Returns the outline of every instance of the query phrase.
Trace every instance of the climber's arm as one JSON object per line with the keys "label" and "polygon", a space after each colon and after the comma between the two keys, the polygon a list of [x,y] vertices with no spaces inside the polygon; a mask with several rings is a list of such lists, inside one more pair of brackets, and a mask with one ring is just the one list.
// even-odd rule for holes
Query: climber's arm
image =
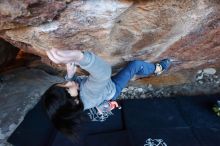
{"label": "climber's arm", "polygon": [[[48,57],[55,63],[62,63],[66,64],[74,62],[80,66],[83,69],[89,72],[90,73],[89,80],[92,82],[101,82],[106,80],[110,78],[111,76],[111,66],[106,62],[102,59],[94,54],[94,53],[87,51],[83,52],[78,50],[61,50],[53,49],[49,51],[47,51],[47,53]],[[71,67],[70,65],[69,67]]]}

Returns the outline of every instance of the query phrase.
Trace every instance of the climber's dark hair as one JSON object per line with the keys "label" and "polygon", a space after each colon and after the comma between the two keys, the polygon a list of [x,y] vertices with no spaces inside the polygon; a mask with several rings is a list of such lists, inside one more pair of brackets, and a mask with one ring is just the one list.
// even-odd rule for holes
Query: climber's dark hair
{"label": "climber's dark hair", "polygon": [[83,121],[83,111],[84,107],[82,102],[79,97],[80,94],[78,92],[78,96],[74,97],[72,97],[64,87],[61,87],[57,85],[59,84],[54,84],[44,93],[43,98],[43,103],[50,120],[51,120],[56,129],[63,133],[64,134],[72,141],[77,141],[79,137],[78,135],[81,122]]}

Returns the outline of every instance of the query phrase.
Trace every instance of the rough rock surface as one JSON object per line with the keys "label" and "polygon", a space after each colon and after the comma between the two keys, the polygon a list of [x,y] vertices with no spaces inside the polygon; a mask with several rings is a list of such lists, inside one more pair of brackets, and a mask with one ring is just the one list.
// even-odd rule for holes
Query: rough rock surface
{"label": "rough rock surface", "polygon": [[[69,49],[92,50],[109,61],[112,65],[117,66],[135,58],[146,59],[154,61],[167,57],[171,57],[176,64],[171,70],[176,70],[189,69],[199,67],[205,67],[209,65],[219,66],[219,61],[220,45],[218,40],[220,39],[220,2],[217,0],[181,0],[183,1],[175,0],[137,1],[115,0],[102,1],[104,0],[89,0],[85,1],[77,0],[67,3],[55,0],[31,1],[22,0],[12,4],[13,0],[9,1],[4,1],[0,3],[1,7],[10,5],[9,9],[0,9],[1,23],[2,24],[0,36],[23,50],[40,56],[45,58],[45,50],[53,48],[64,49]],[[11,22],[14,25],[11,27]]]}
{"label": "rough rock surface", "polygon": [[1,110],[0,119],[0,145],[2,146],[6,145],[6,140],[7,138],[14,130],[23,119],[25,115],[37,102],[40,98],[41,96],[49,86],[57,82],[61,82],[63,79],[59,77],[50,75],[45,72],[41,70],[35,69],[30,69],[23,67],[24,68],[19,68],[0,74],[0,112]]}
{"label": "rough rock surface", "polygon": [[20,1],[14,0],[1,0],[0,3],[0,30],[5,29],[10,29],[24,27],[24,26],[37,25],[41,24],[45,22],[52,21],[57,14],[59,14],[59,10],[60,11],[65,8],[66,4],[66,2],[65,1],[51,0],[18,0]]}

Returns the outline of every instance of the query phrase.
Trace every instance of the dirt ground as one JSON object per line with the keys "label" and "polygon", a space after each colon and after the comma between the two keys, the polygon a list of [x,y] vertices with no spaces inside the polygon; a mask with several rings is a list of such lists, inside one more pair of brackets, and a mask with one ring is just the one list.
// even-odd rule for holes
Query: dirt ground
{"label": "dirt ground", "polygon": [[131,98],[131,99],[138,98],[160,98],[164,97],[183,96],[187,96],[208,95],[216,95],[220,94],[220,68],[215,68],[209,67],[211,68],[206,68],[195,70],[186,70],[173,73],[170,74],[168,73],[161,76],[153,76],[149,78],[145,78],[139,79],[135,81],[130,82],[129,86],[123,90],[123,91],[120,98],[122,99]]}

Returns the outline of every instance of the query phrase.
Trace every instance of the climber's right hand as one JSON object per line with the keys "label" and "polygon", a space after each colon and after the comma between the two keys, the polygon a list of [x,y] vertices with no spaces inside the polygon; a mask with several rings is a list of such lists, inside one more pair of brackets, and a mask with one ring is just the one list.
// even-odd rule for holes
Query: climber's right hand
{"label": "climber's right hand", "polygon": [[54,63],[58,64],[63,63],[61,64],[66,64],[74,62],[78,62],[82,60],[83,58],[83,53],[79,50],[64,50],[52,49],[48,51],[46,51],[47,55],[51,61],[52,60]]}

